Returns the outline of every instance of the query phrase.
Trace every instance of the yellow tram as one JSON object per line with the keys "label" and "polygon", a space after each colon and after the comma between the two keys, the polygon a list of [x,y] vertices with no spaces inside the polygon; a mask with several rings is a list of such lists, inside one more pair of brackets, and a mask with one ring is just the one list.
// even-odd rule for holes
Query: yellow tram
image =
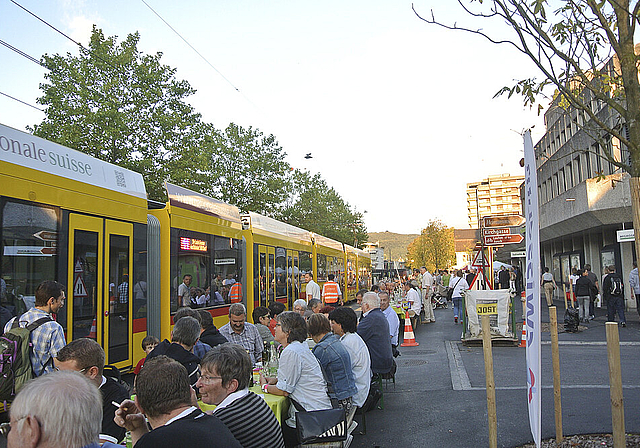
{"label": "yellow tram", "polygon": [[146,257],[147,198],[143,179],[140,174],[102,161],[85,154],[0,124],[0,203],[2,242],[1,259],[2,305],[14,314],[20,314],[33,306],[35,289],[42,280],[56,279],[67,286],[67,301],[57,320],[63,327],[68,341],[81,337],[93,337],[104,347],[107,363],[124,369],[129,368],[142,356],[141,341],[146,333],[147,294]]}
{"label": "yellow tram", "polygon": [[321,287],[333,273],[346,301],[353,300],[358,289],[370,287],[371,260],[368,253],[317,234],[252,212],[241,216],[237,207],[172,184],[166,183],[168,200],[166,204],[148,201],[143,179],[140,174],[0,124],[0,230],[2,237],[0,254],[1,304],[15,316],[33,307],[35,287],[44,280],[54,279],[66,285],[67,305],[55,319],[63,326],[67,341],[83,337],[93,338],[105,349],[106,362],[124,371],[130,370],[144,355],[140,343],[147,333],[169,339],[174,315],[180,305],[201,308],[211,313],[217,328],[227,323],[229,306],[235,302],[245,304],[249,320],[254,308],[279,300],[290,310],[294,300],[305,297],[304,273],[311,272]]}

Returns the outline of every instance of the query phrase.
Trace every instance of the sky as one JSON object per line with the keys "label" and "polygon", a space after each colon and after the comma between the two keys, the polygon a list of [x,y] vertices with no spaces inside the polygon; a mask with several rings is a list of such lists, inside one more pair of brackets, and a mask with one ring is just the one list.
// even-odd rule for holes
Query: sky
{"label": "sky", "polygon": [[[497,90],[520,79],[539,75],[531,62],[511,47],[492,45],[479,36],[445,29],[422,22],[413,11],[411,2],[395,0],[258,1],[254,0],[183,1],[143,0],[14,0],[39,17],[86,47],[94,23],[108,36],[118,35],[120,40],[137,31],[142,35],[137,49],[145,53],[163,52],[162,63],[177,68],[176,78],[187,80],[198,92],[188,99],[205,120],[222,129],[231,122],[275,135],[293,167],[322,175],[355,210],[362,212],[369,232],[419,233],[430,219],[439,219],[449,226],[467,229],[466,184],[500,173],[523,174],[518,162],[523,155],[522,131],[533,126],[534,143],[544,134],[543,117],[523,105],[520,97],[492,99]],[[3,95],[9,95],[36,107],[45,69],[7,48],[0,45],[0,123],[22,130],[43,120],[44,113]],[[9,0],[0,0],[0,40],[39,60],[42,54],[79,54],[76,45]],[[454,1],[415,0],[413,4],[419,14],[461,24],[508,36],[501,24],[472,22]],[[153,9],[209,62],[202,59],[148,7]]]}

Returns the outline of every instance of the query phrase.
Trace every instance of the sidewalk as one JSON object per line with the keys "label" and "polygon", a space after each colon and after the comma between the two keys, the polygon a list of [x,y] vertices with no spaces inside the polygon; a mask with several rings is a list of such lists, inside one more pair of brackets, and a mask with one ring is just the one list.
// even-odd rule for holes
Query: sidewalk
{"label": "sidewalk", "polygon": [[[595,308],[595,314],[596,318],[588,323],[580,323],[579,332],[575,333],[564,333],[564,317],[565,309],[564,300],[553,300],[557,310],[559,341],[590,342],[606,342],[606,334],[605,325],[607,321],[607,307]],[[640,317],[635,309],[625,310],[626,328],[619,326],[620,342],[640,342]],[[541,301],[541,323],[549,323],[549,314],[544,297]],[[543,328],[542,341],[550,341],[550,334],[548,330],[544,331],[544,324]]]}

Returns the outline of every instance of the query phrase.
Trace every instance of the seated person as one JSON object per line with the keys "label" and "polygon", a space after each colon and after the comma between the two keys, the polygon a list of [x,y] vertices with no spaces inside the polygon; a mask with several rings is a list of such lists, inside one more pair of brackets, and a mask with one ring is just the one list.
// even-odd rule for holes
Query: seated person
{"label": "seated person", "polygon": [[[199,377],[200,373],[200,359],[192,353],[193,348],[200,335],[201,326],[197,320],[190,316],[184,316],[176,322],[172,332],[172,338],[171,343],[166,339],[158,344],[156,348],[148,354],[145,364],[145,369],[141,369],[141,375],[146,369],[146,365],[148,361],[158,356],[164,355],[177,361],[187,369],[189,382],[193,387]],[[136,391],[138,391],[139,380],[136,384]]]}
{"label": "seated person", "polygon": [[365,343],[369,351],[371,362],[371,369],[374,374],[389,374],[394,368],[395,363],[393,359],[389,327],[388,321],[384,314],[380,309],[380,299],[377,293],[371,292],[366,292],[362,300],[362,317],[357,327],[357,332]]}
{"label": "seated person", "polygon": [[200,342],[211,347],[228,342],[224,336],[220,333],[214,324],[212,315],[206,310],[198,310],[201,320],[201,325],[203,330],[200,336]]}
{"label": "seated person", "polygon": [[[159,343],[159,339],[154,336],[147,336],[141,341],[142,348],[147,356]],[[143,358],[139,361],[134,370],[134,375],[138,375],[140,371],[143,366],[146,359],[146,355],[145,358]]]}
{"label": "seated person", "polygon": [[366,345],[360,336],[356,333],[357,325],[357,316],[354,310],[349,307],[339,307],[331,313],[329,317],[333,333],[340,338],[340,341],[349,353],[357,391],[353,398],[353,404],[358,407],[363,407],[369,393],[371,378],[371,359]]}
{"label": "seated person", "polygon": [[213,412],[227,427],[244,448],[259,448],[263,447],[284,448],[284,443],[280,426],[274,414],[264,400],[254,393],[248,390],[249,380],[252,375],[252,364],[250,358],[242,347],[236,344],[227,343],[215,347],[207,353],[202,361],[202,374],[196,385],[199,389],[203,403],[217,405]]}
{"label": "seated person", "polygon": [[298,313],[299,314],[304,317],[307,311],[307,303],[305,300],[301,299],[297,299],[293,304],[293,311]]}
{"label": "seated person", "polygon": [[271,319],[269,315],[269,311],[268,308],[260,306],[255,308],[252,314],[254,324],[258,331],[263,341],[264,342],[269,343],[275,340],[269,329],[268,326]]}
{"label": "seated person", "polygon": [[214,285],[210,289],[210,296],[208,301],[208,305],[213,306],[224,305],[225,302],[223,296],[220,294],[218,286]]}
{"label": "seated person", "polygon": [[318,299],[310,299],[307,305],[307,310],[312,312],[310,313],[319,313],[320,311],[323,307],[322,301]]}
{"label": "seated person", "polygon": [[308,321],[308,332],[316,344],[312,350],[321,365],[328,384],[328,391],[330,398],[337,401],[339,406],[349,414],[352,408],[352,398],[357,392],[354,375],[352,369],[350,356],[347,350],[340,341],[339,337],[331,332],[331,325],[329,319],[323,314],[319,313],[311,316]]}
{"label": "seated person", "polygon": [[319,314],[324,314],[327,318],[329,314],[336,308],[330,305],[326,305],[319,310]]}
{"label": "seated person", "polygon": [[[259,376],[263,392],[290,397],[298,403],[307,411],[331,409],[332,405],[328,395],[326,383],[319,362],[309,349],[305,341],[307,334],[307,325],[305,320],[297,313],[291,311],[278,314],[275,338],[284,348],[280,356],[277,378]],[[295,415],[297,411],[295,405],[290,405],[288,418],[282,425],[283,435],[286,447],[296,447],[299,443],[297,432]]]}
{"label": "seated person", "polygon": [[[196,402],[195,392],[190,386],[190,381],[184,366],[166,356],[161,355],[148,360],[138,377],[135,401],[125,400],[116,411],[115,423],[131,432],[132,441],[135,448],[172,448],[179,447],[202,448],[225,447],[241,448],[240,444],[233,436],[227,427],[215,416],[204,414],[195,406]],[[194,319],[187,316],[184,321]]]}
{"label": "seated person", "polygon": [[102,420],[100,436],[101,442],[108,441],[116,444],[124,439],[125,431],[113,422],[116,407],[111,403],[115,402],[119,403],[130,397],[130,392],[123,386],[113,379],[103,376],[105,357],[104,349],[93,339],[81,338],[72,341],[60,350],[54,360],[55,369],[79,372],[87,378],[99,389],[102,396]]}
{"label": "seated person", "polygon": [[[59,372],[55,371],[30,381],[20,390],[12,404],[10,414],[10,431],[6,441],[8,448],[22,448],[53,447],[80,448],[97,447],[101,423],[102,414],[100,393],[87,377],[74,372]],[[123,448],[108,441],[101,445],[105,448]],[[53,407],[64,411],[52,412]]]}
{"label": "seated person", "polygon": [[268,307],[270,313],[271,319],[269,324],[269,328],[273,336],[275,336],[275,327],[277,323],[276,319],[278,315],[286,310],[286,308],[284,304],[280,302],[271,302]]}
{"label": "seated person", "polygon": [[[185,307],[178,309],[174,317],[174,324],[178,322],[182,318],[186,316],[191,316],[199,322],[201,326],[201,335],[203,331],[202,318],[200,312],[189,307]],[[196,355],[200,360],[205,355],[207,351],[211,349],[211,346],[199,339],[195,343],[193,350],[193,354]]]}

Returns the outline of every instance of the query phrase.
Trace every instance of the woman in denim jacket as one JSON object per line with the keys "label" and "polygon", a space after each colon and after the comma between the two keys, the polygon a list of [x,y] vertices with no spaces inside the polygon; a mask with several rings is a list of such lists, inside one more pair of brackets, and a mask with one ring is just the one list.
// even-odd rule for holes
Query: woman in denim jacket
{"label": "woman in denim jacket", "polygon": [[318,360],[328,384],[329,396],[333,401],[337,401],[338,406],[345,409],[348,415],[352,408],[352,397],[358,392],[355,383],[355,377],[352,370],[350,356],[347,350],[342,344],[337,336],[332,333],[329,320],[325,315],[317,313],[309,317],[308,324],[309,334],[316,343],[312,351]]}

